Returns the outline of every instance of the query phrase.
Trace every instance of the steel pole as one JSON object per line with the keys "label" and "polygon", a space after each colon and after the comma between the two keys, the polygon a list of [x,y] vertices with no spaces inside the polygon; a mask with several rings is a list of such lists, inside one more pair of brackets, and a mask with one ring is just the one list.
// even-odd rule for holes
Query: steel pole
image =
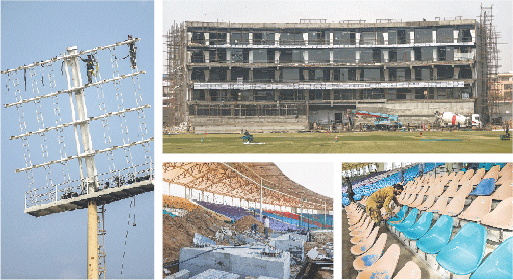
{"label": "steel pole", "polygon": [[263,182],[261,178],[261,182],[260,186],[261,184],[260,193],[260,221],[264,222],[263,221],[262,207],[263,193]]}
{"label": "steel pole", "polygon": [[[88,204],[87,257],[87,279],[98,279],[99,275],[98,262],[98,235],[97,202],[89,199]],[[91,193],[96,191],[98,186],[97,176],[97,172],[94,160],[94,153],[92,155],[85,157],[87,176],[85,180],[87,193]],[[85,100],[84,89],[79,89],[74,91],[75,95],[76,105],[78,120],[83,122],[87,117],[87,110]],[[94,152],[92,144],[91,136],[89,132],[89,124],[87,121],[79,124],[81,133],[81,143],[85,153],[89,153]],[[80,66],[77,55],[69,59],[69,64],[71,68],[72,79],[74,87],[81,87],[82,85]],[[72,55],[77,53],[77,47],[75,46],[67,48],[68,54]]]}

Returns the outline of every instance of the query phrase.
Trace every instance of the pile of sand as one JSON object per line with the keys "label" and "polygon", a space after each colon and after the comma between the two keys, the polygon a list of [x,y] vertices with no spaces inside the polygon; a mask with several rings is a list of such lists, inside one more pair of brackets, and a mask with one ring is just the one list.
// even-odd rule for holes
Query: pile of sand
{"label": "pile of sand", "polygon": [[195,233],[197,233],[214,240],[215,233],[225,227],[230,227],[230,225],[213,217],[206,211],[202,209],[194,209],[184,216],[182,217],[171,217],[167,215],[163,215],[163,261],[165,262],[177,260],[179,257],[180,248],[192,246]]}
{"label": "pile of sand", "polygon": [[242,232],[246,231],[250,231],[253,224],[257,224],[257,229],[259,233],[263,233],[264,231],[264,227],[263,223],[256,219],[255,217],[248,215],[236,221],[234,225],[236,231]]}

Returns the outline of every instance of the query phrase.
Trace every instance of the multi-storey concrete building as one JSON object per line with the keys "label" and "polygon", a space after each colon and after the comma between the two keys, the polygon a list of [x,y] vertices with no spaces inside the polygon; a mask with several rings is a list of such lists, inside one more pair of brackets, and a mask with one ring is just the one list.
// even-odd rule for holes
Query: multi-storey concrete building
{"label": "multi-storey concrete building", "polygon": [[254,23],[186,22],[180,26],[175,26],[168,37],[174,39],[168,43],[168,94],[175,104],[164,116],[178,113],[187,117],[190,124],[196,131],[233,132],[248,129],[252,131],[275,131],[308,129],[315,125],[330,125],[343,123],[347,108],[398,115],[403,124],[432,123],[435,111],[450,111],[462,114],[487,113],[481,101],[486,98],[483,81],[487,65],[481,48],[483,36],[477,20],[461,20],[369,23],[359,22],[325,23]]}

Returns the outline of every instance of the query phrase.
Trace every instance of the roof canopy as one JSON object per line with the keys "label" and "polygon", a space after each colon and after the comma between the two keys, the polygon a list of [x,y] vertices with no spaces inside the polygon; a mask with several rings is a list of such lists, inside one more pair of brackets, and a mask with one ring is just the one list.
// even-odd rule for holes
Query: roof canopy
{"label": "roof canopy", "polygon": [[[303,197],[303,207],[306,209],[316,209],[323,210],[325,201],[327,210],[333,210],[333,199],[329,197],[318,194],[294,182],[282,173],[280,169],[273,163],[163,163],[163,180],[170,183],[184,186],[189,188],[221,195],[228,196],[258,203],[260,200],[260,195],[261,183],[263,186],[262,191],[263,203],[267,204],[301,208],[301,197]],[[319,176],[319,174],[312,174],[312,176]],[[326,188],[333,188],[333,186],[326,186]]]}

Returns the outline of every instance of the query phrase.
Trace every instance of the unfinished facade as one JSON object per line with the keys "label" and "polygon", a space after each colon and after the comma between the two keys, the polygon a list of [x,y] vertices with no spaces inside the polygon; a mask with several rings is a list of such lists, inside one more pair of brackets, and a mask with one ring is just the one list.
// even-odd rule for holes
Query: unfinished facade
{"label": "unfinished facade", "polygon": [[[397,115],[403,123],[432,123],[435,111],[450,111],[462,114],[485,113],[485,107],[477,105],[481,97],[485,63],[480,61],[481,31],[477,20],[458,20],[366,23],[362,22],[316,23],[252,23],[188,22],[174,26],[168,36],[167,98],[176,104],[164,109],[164,124],[176,125],[187,120],[191,128],[198,132],[239,132],[243,129],[263,131],[307,130],[314,126],[328,126],[342,124],[348,108]],[[175,121],[165,116],[183,116]]]}

